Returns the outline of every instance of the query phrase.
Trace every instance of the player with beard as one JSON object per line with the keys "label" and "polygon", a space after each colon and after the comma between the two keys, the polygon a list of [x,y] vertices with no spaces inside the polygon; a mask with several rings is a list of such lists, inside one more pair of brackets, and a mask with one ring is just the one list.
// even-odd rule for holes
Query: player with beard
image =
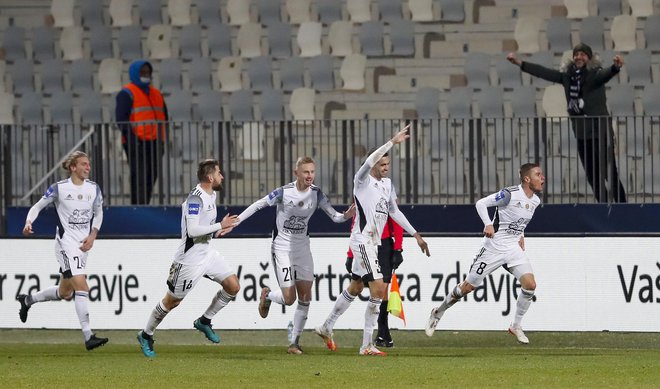
{"label": "player with beard", "polygon": [[240,289],[239,281],[235,272],[219,252],[210,247],[210,242],[213,236],[217,238],[230,232],[238,221],[237,216],[227,214],[220,222],[216,222],[217,213],[216,204],[216,191],[222,189],[223,178],[218,160],[209,160],[200,161],[197,172],[199,183],[190,193],[187,199],[182,205],[181,229],[182,237],[169,272],[167,282],[168,290],[165,296],[156,306],[149,317],[143,330],[138,333],[137,338],[143,353],[146,357],[155,357],[153,334],[156,328],[170,311],[176,308],[202,277],[206,277],[222,286],[203,315],[193,322],[194,328],[204,333],[207,339],[214,343],[219,343],[220,337],[212,330],[211,319],[233,299]]}

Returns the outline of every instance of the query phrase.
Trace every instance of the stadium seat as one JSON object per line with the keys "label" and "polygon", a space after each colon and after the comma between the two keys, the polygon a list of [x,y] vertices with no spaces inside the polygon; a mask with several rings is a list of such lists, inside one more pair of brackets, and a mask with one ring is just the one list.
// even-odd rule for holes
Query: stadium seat
{"label": "stadium seat", "polygon": [[415,52],[414,29],[414,23],[406,20],[399,20],[390,22],[390,36],[391,46],[390,54],[394,56],[414,56]]}
{"label": "stadium seat", "polygon": [[240,26],[236,40],[239,51],[239,55],[244,58],[252,58],[262,55],[261,48],[261,44],[262,28],[260,24],[256,23],[245,23]]}
{"label": "stadium seat", "polygon": [[41,80],[42,92],[45,94],[52,94],[56,92],[64,90],[64,66],[62,61],[58,59],[50,59],[42,62],[41,71]]}
{"label": "stadium seat", "polygon": [[32,61],[24,59],[14,61],[14,62],[10,68],[10,75],[13,85],[13,90],[14,94],[22,95],[27,92],[35,91],[34,72],[34,66]]}
{"label": "stadium seat", "polygon": [[163,24],[162,13],[162,8],[161,0],[138,0],[138,7],[141,27],[146,28],[152,28],[150,27]]}
{"label": "stadium seat", "polygon": [[650,51],[641,49],[631,51],[625,58],[625,66],[628,76],[628,83],[635,86],[643,87],[652,83],[652,56]]}
{"label": "stadium seat", "polygon": [[365,76],[367,57],[360,54],[350,54],[344,58],[340,69],[340,73],[343,83],[342,89],[345,90],[361,91],[365,89]]}
{"label": "stadium seat", "polygon": [[182,64],[180,60],[175,58],[168,58],[168,59],[161,60],[157,70],[153,71],[159,76],[159,89],[165,93],[176,90],[182,90]]}
{"label": "stadium seat", "polygon": [[207,57],[203,58],[196,58],[191,61],[188,73],[189,83],[189,88],[193,93],[198,94],[199,92],[209,90],[213,88],[212,81],[212,62],[210,58]]}
{"label": "stadium seat", "polygon": [[221,91],[226,92],[233,92],[242,88],[241,74],[242,64],[242,59],[239,57],[225,57],[220,60],[217,72],[217,78],[220,84]]}
{"label": "stadium seat", "polygon": [[228,15],[229,24],[233,26],[239,26],[250,22],[250,2],[243,0],[227,0],[226,5],[226,11]]}
{"label": "stadium seat", "polygon": [[180,125],[192,121],[192,95],[190,91],[177,89],[179,90],[171,90],[170,94],[167,98],[167,104],[169,120]]}
{"label": "stadium seat", "polygon": [[607,92],[607,102],[612,116],[619,116],[623,117],[635,115],[634,102],[635,95],[634,92],[634,87],[631,85],[622,84],[618,85],[612,85],[610,89]]}
{"label": "stadium seat", "polygon": [[312,57],[322,55],[321,44],[322,27],[321,23],[315,22],[303,22],[299,27],[296,41],[300,49],[300,57]]}
{"label": "stadium seat", "polygon": [[628,0],[631,10],[631,16],[638,18],[645,18],[650,16],[654,14],[653,7],[653,0]]}
{"label": "stadium seat", "polygon": [[334,0],[317,0],[316,3],[317,10],[319,17],[319,22],[328,25],[336,21],[342,20],[342,15],[341,2]]}
{"label": "stadium seat", "polygon": [[496,70],[498,77],[500,86],[506,88],[515,88],[522,85],[521,75],[521,71],[519,67],[512,65],[506,58],[504,54],[498,54],[493,58],[495,65]]}
{"label": "stadium seat", "polygon": [[137,26],[129,25],[130,26],[120,27],[117,37],[117,41],[119,50],[119,55],[122,60],[129,61],[133,61],[144,56],[142,48],[141,27]]}
{"label": "stadium seat", "polygon": [[328,35],[328,43],[330,47],[330,54],[333,56],[343,57],[352,53],[353,51],[352,43],[353,27],[353,23],[349,21],[338,20],[332,23],[329,28]]}
{"label": "stadium seat", "polygon": [[254,120],[252,93],[250,90],[245,90],[241,89],[231,93],[229,97],[229,110],[233,121],[249,122]]}
{"label": "stadium seat", "polygon": [[409,0],[408,4],[411,14],[411,20],[415,22],[429,22],[434,20],[433,5],[433,0]]}
{"label": "stadium seat", "polygon": [[73,100],[70,92],[58,91],[52,95],[50,106],[50,122],[54,124],[70,125],[73,124]]}
{"label": "stadium seat", "polygon": [[645,115],[654,117],[656,121],[660,115],[660,84],[649,84],[645,86],[641,99],[643,107],[643,111]]}
{"label": "stadium seat", "polygon": [[14,103],[15,99],[13,94],[8,93],[0,92],[0,125],[11,125],[15,123],[14,114]]}
{"label": "stadium seat", "polygon": [[122,83],[121,79],[122,73],[122,60],[115,58],[107,58],[102,60],[99,66],[98,77],[101,89],[101,93],[106,94],[114,94],[118,92],[122,89]]}
{"label": "stadium seat", "polygon": [[449,117],[456,119],[472,119],[472,89],[467,87],[457,87],[450,90],[449,95],[451,98],[447,100],[447,108]]}
{"label": "stadium seat", "polygon": [[636,49],[636,32],[637,20],[635,17],[628,15],[618,15],[614,17],[611,26],[611,35],[613,42],[615,51],[624,52],[630,51]]}
{"label": "stadium seat", "polygon": [[268,26],[272,23],[277,23],[281,22],[281,12],[280,5],[281,1],[263,0],[256,0],[255,3],[257,9],[258,19],[262,26]]}
{"label": "stadium seat", "polygon": [[463,0],[440,0],[440,8],[442,16],[440,20],[444,22],[454,22],[461,23],[465,21],[465,5]]}
{"label": "stadium seat", "polygon": [[522,16],[517,19],[514,31],[514,35],[518,48],[518,53],[531,53],[538,52],[540,48],[539,40],[540,36],[540,29],[543,21],[541,18],[534,16]]}
{"label": "stadium seat", "polygon": [[207,42],[209,51],[209,56],[215,60],[216,60],[233,55],[231,41],[231,26],[221,23],[217,23],[210,26],[208,30],[208,38]]}
{"label": "stadium seat", "polygon": [[622,14],[622,8],[621,6],[622,0],[596,0],[597,7],[598,11],[598,15],[602,17],[611,18]]}
{"label": "stadium seat", "polygon": [[398,0],[377,0],[378,9],[380,16],[380,20],[389,23],[402,20],[403,19],[402,10],[402,2]]}
{"label": "stadium seat", "polygon": [[579,34],[580,38],[580,42],[587,44],[595,51],[601,51],[605,49],[604,44],[604,25],[602,17],[598,16],[591,16],[585,18],[581,21]]}
{"label": "stadium seat", "polygon": [[490,57],[487,53],[471,52],[466,55],[464,68],[468,83],[469,86],[474,89],[490,86]]}
{"label": "stadium seat", "polygon": [[281,89],[289,92],[299,88],[304,87],[304,63],[302,58],[295,56],[284,59],[280,61],[280,73]]}
{"label": "stadium seat", "polygon": [[311,21],[310,13],[311,13],[311,0],[286,0],[285,4],[285,8],[288,16],[288,24],[298,25],[304,22]]}
{"label": "stadium seat", "polygon": [[198,25],[184,25],[180,31],[179,38],[180,58],[187,60],[191,60],[202,56],[201,39],[201,27]]}
{"label": "stadium seat", "polygon": [[567,106],[565,94],[563,86],[556,84],[545,87],[542,99],[542,106],[546,117],[564,117],[568,116],[567,111]]}
{"label": "stadium seat", "polygon": [[3,35],[3,47],[5,54],[5,59],[8,61],[13,61],[19,59],[26,59],[26,53],[25,44],[26,38],[25,29],[17,26],[10,26],[5,29]]}
{"label": "stadium seat", "polygon": [[90,28],[90,34],[89,41],[91,54],[91,58],[96,61],[100,61],[107,58],[114,58],[112,39],[112,31],[110,27],[102,25],[96,25],[91,27]]}
{"label": "stadium seat", "polygon": [[223,120],[222,103],[222,94],[215,90],[204,90],[199,95],[197,106],[197,112],[199,116],[199,119],[205,122],[218,122]]}
{"label": "stadium seat", "polygon": [[149,59],[167,59],[172,57],[171,45],[172,39],[172,30],[170,25],[154,24],[149,27],[146,44]]}
{"label": "stadium seat", "polygon": [[90,29],[94,27],[99,27],[105,25],[104,14],[104,2],[100,1],[84,1],[80,3],[81,23],[86,29]]}
{"label": "stadium seat", "polygon": [[260,56],[259,57],[255,57],[250,60],[247,67],[247,73],[250,83],[250,88],[254,91],[260,91],[271,89],[273,88],[272,75],[272,62],[269,56]]}
{"label": "stadium seat", "polygon": [[384,56],[384,26],[382,22],[378,21],[368,21],[361,24],[361,25],[358,29],[358,33],[361,49],[361,53],[370,57]]}
{"label": "stadium seat", "polygon": [[285,119],[284,114],[284,102],[283,95],[281,90],[267,89],[262,91],[260,98],[260,103],[259,103],[261,115],[261,120],[268,121],[281,121]]}
{"label": "stadium seat", "polygon": [[563,3],[567,10],[567,18],[572,19],[582,19],[590,16],[589,11],[589,0],[564,0]]}
{"label": "stadium seat", "polygon": [[429,87],[422,87],[417,90],[415,101],[415,108],[417,112],[417,117],[420,119],[438,119],[440,115],[439,110],[439,100],[440,92],[437,88]]}
{"label": "stadium seat", "polygon": [[187,26],[192,23],[191,18],[191,10],[192,0],[168,0],[168,4],[167,9],[169,16],[170,20],[170,24],[174,26]]}
{"label": "stadium seat", "polygon": [[60,38],[60,48],[62,52],[61,58],[66,61],[72,61],[84,58],[82,42],[82,34],[83,32],[82,27],[76,26],[72,26],[70,27],[65,27],[62,31]]}
{"label": "stadium seat", "polygon": [[101,97],[96,91],[89,90],[81,93],[77,104],[80,115],[81,123],[84,124],[97,124],[103,122],[103,117]]}
{"label": "stadium seat", "polygon": [[93,65],[89,59],[81,59],[71,62],[68,73],[71,84],[71,90],[75,93],[80,93],[80,92],[94,89],[93,76]]}
{"label": "stadium seat", "polygon": [[321,55],[307,59],[307,67],[310,75],[311,85],[315,90],[324,91],[329,91],[334,89],[334,66],[332,57],[325,55]]}
{"label": "stadium seat", "polygon": [[554,54],[562,53],[568,50],[572,50],[571,25],[570,19],[563,17],[553,17],[548,20],[546,26],[546,35],[550,49]]}
{"label": "stadium seat", "polygon": [[268,43],[271,57],[290,57],[292,53],[291,25],[287,23],[273,22],[269,24],[267,31],[268,37]]}
{"label": "stadium seat", "polygon": [[533,118],[537,117],[536,98],[536,88],[532,86],[516,86],[511,97],[512,115],[517,118]]}
{"label": "stadium seat", "polygon": [[652,15],[647,18],[645,22],[644,31],[645,40],[646,44],[646,48],[655,51],[660,51],[660,39],[656,39],[660,34],[660,15]]}
{"label": "stadium seat", "polygon": [[308,88],[298,88],[293,91],[290,100],[289,107],[294,120],[315,120],[315,90]]}
{"label": "stadium seat", "polygon": [[366,22],[371,21],[371,11],[370,6],[371,0],[346,0],[346,9],[348,13],[350,21],[354,23],[362,23]]}
{"label": "stadium seat", "polygon": [[74,14],[74,0],[52,0],[50,9],[54,22],[53,27],[71,27],[75,25]]}
{"label": "stadium seat", "polygon": [[133,5],[133,0],[110,0],[108,11],[111,21],[112,27],[125,27],[133,25],[132,13]]}
{"label": "stadium seat", "polygon": [[55,58],[55,40],[57,36],[57,30],[47,26],[41,26],[32,30],[32,40],[31,40],[33,52],[33,60],[40,62]]}
{"label": "stadium seat", "polygon": [[18,105],[18,110],[21,120],[21,124],[26,125],[38,125],[44,123],[42,99],[41,95],[38,94],[33,91],[25,91],[19,100]]}
{"label": "stadium seat", "polygon": [[244,122],[242,127],[238,141],[238,146],[242,151],[241,155],[244,160],[262,160],[264,156],[265,136],[265,128],[262,122]]}
{"label": "stadium seat", "polygon": [[197,9],[197,13],[199,16],[199,24],[207,28],[222,22],[221,15],[221,5],[219,1],[215,0],[195,0],[194,3]]}

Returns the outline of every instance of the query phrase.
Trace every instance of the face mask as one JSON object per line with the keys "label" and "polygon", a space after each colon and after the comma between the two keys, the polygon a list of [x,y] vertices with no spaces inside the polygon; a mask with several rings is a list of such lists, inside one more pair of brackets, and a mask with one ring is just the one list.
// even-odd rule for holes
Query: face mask
{"label": "face mask", "polygon": [[151,78],[149,77],[140,77],[140,82],[144,83],[145,84],[150,84],[151,80]]}

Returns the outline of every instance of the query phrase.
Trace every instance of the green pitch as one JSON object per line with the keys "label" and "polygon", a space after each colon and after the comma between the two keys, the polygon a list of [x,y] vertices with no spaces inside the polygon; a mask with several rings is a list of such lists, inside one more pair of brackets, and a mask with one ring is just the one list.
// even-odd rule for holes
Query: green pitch
{"label": "green pitch", "polygon": [[339,349],[335,354],[323,347],[322,343],[310,330],[304,333],[301,343],[306,354],[302,356],[286,355],[286,331],[218,331],[222,338],[220,345],[210,345],[198,331],[157,331],[155,340],[156,358],[149,360],[142,355],[134,338],[137,331],[99,331],[99,335],[110,337],[109,345],[90,352],[85,351],[80,331],[38,330],[0,330],[0,387],[164,387],[193,388],[206,387],[267,388],[349,387],[366,388],[435,387],[555,387],[632,388],[660,386],[660,333],[582,333],[528,332],[531,344],[527,346],[518,345],[513,337],[503,332],[463,332],[437,331],[433,338],[428,338],[420,331],[393,331],[396,347],[388,350],[388,357],[362,357],[357,355],[361,331],[337,331],[335,336]]}

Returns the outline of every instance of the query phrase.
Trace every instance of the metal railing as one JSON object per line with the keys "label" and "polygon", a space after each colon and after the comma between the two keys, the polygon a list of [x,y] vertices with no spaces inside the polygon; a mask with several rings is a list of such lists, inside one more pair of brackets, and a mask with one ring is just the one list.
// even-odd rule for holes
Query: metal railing
{"label": "metal railing", "polygon": [[[544,203],[590,203],[597,202],[588,177],[596,175],[599,165],[616,166],[628,202],[647,203],[660,201],[660,120],[648,117],[612,118],[612,127],[600,134],[605,140],[601,160],[591,166],[589,175],[580,160],[580,149],[593,158],[594,150],[577,141],[569,118],[487,118],[415,120],[339,120],[260,122],[168,123],[164,142],[156,142],[155,158],[150,160],[157,176],[148,205],[177,205],[196,183],[196,167],[199,160],[205,158],[220,159],[226,182],[219,199],[223,204],[238,205],[249,204],[274,188],[293,180],[292,167],[299,156],[308,155],[317,161],[316,183],[338,204],[350,202],[353,175],[370,150],[384,143],[407,122],[412,122],[411,140],[391,150],[391,174],[401,204],[468,204],[503,187],[518,184],[518,167],[527,162],[539,163],[547,176],[546,186],[542,195]],[[61,169],[29,196],[23,198],[92,127],[94,131],[80,146],[92,159],[92,179],[102,186],[106,205],[128,205],[135,202],[131,197],[131,169],[118,126],[107,123],[88,127],[74,126],[3,126],[0,138],[2,200],[5,206],[30,205],[38,199],[50,183],[67,175]],[[603,176],[599,202],[614,202],[623,199],[621,189],[614,182],[612,168]],[[146,185],[149,179],[142,177],[138,185]],[[144,158],[144,153],[138,150],[137,155]],[[610,123],[606,117],[601,123]]]}

